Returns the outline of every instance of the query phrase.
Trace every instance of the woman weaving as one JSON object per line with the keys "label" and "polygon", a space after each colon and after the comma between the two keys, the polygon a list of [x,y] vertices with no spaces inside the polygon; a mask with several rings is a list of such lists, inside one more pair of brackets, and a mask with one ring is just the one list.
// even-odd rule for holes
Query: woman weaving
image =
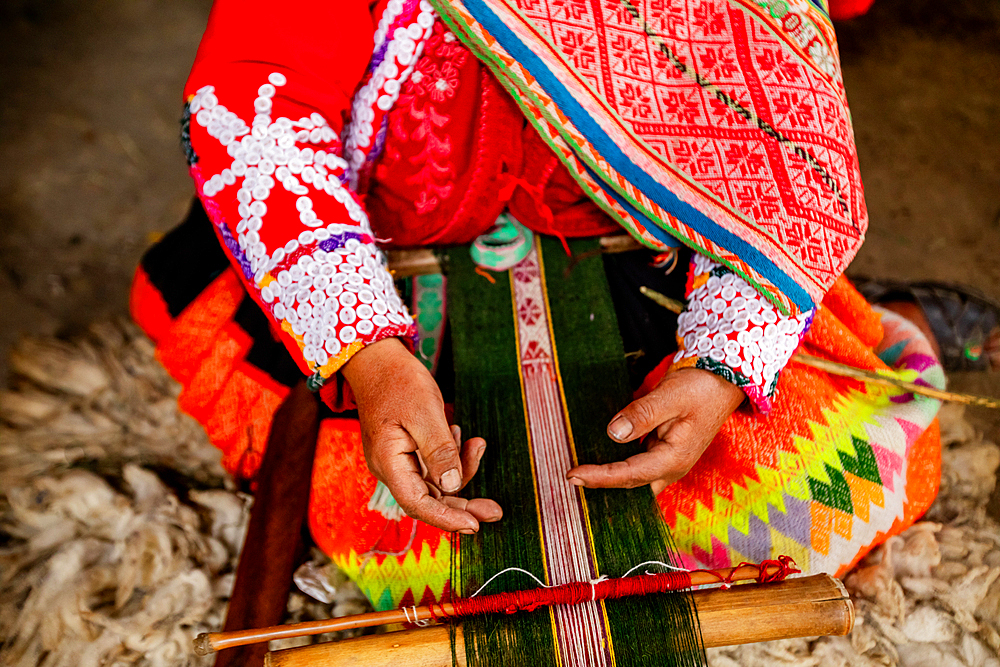
{"label": "woman weaving", "polygon": [[[651,486],[686,567],[716,567],[788,553],[804,570],[843,573],[872,547],[918,518],[936,494],[939,441],[933,420],[938,404],[788,363],[795,348],[871,370],[892,366],[919,381],[940,385],[944,377],[927,341],[913,325],[887,311],[874,312],[841,275],[863,240],[867,217],[832,28],[824,12],[808,2],[688,1],[658,3],[471,0],[464,2],[345,1],[292,8],[252,1],[217,0],[186,89],[185,142],[200,201],[189,220],[148,254],[137,277],[133,312],[157,343],[163,363],[185,385],[181,405],[202,421],[234,475],[253,479],[274,410],[303,373],[334,413],[322,423],[313,477],[309,525],[318,544],[357,581],[378,609],[442,598],[450,587],[450,531],[473,535],[511,510],[490,498],[458,495],[474,476],[493,441],[462,437],[433,375],[447,316],[458,362],[466,335],[456,322],[477,320],[496,289],[508,290],[497,304],[521,343],[538,321],[559,324],[555,264],[572,278],[586,240],[626,230],[651,250],[606,258],[590,304],[608,298],[575,328],[617,321],[625,351],[643,353],[630,364],[633,395],[600,419],[614,443],[643,444],[601,464],[572,461],[557,471],[567,499],[585,489]],[[446,310],[441,280],[413,284],[416,323],[403,305],[380,248],[450,247]],[[688,305],[677,319],[636,295],[641,284],[682,297]],[[526,404],[509,414],[529,416],[528,434],[535,434],[528,375],[538,359],[521,350],[520,369]],[[580,387],[547,367],[565,408]],[[513,229],[513,259],[485,253]],[[539,351],[563,361],[558,335],[545,333]],[[463,246],[480,245],[478,267]]]}

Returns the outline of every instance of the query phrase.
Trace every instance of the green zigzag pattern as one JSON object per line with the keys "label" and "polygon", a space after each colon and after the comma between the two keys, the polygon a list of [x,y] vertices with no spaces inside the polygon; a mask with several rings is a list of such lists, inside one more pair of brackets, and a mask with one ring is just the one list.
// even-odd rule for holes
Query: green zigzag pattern
{"label": "green zigzag pattern", "polygon": [[779,451],[779,469],[756,466],[760,482],[746,478],[732,483],[732,500],[716,495],[710,508],[698,502],[691,517],[679,512],[672,530],[678,544],[685,551],[691,544],[711,553],[713,537],[723,544],[729,543],[728,532],[731,527],[745,534],[749,531],[749,519],[751,514],[770,524],[767,505],[785,513],[784,494],[799,500],[813,500],[826,506],[854,514],[850,488],[843,475],[844,471],[878,484],[882,484],[873,450],[868,442],[865,427],[888,401],[892,390],[869,386],[866,392],[852,390],[838,397],[835,404],[821,412],[825,423],[810,422],[808,426],[812,438],[794,437],[797,452]]}

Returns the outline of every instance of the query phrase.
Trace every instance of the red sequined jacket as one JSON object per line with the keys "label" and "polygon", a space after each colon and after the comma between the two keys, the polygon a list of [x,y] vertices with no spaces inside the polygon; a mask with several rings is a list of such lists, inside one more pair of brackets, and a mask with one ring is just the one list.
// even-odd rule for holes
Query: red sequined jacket
{"label": "red sequined jacket", "polygon": [[[468,243],[490,228],[505,208],[533,231],[565,237],[592,236],[616,231],[618,226],[591,202],[525,119],[512,99],[479,61],[438,20],[427,2],[396,0],[376,3],[354,0],[287,8],[257,0],[216,0],[185,91],[185,132],[192,177],[223,246],[243,275],[247,289],[272,320],[274,328],[303,370],[321,384],[362,347],[383,337],[413,335],[412,321],[394,288],[379,246],[409,247]],[[688,309],[679,320],[677,364],[703,367],[739,383],[758,407],[766,409],[778,375],[806,329],[812,313],[785,318],[739,277],[705,257],[697,257],[690,272]]]}

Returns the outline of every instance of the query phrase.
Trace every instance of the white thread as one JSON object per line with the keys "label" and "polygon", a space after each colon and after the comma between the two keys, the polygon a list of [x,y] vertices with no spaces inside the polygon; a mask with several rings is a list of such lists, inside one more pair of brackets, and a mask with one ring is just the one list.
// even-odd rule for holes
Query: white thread
{"label": "white thread", "polygon": [[[621,578],[625,578],[634,571],[645,565],[653,564],[661,566],[671,570],[685,572],[692,572],[689,570],[658,561],[653,560],[651,561],[646,561],[635,566],[626,572]],[[651,574],[653,573],[646,572],[646,574]]]}
{"label": "white thread", "polygon": [[426,619],[421,619],[423,620],[417,618],[417,609],[416,605],[412,605],[413,614],[414,618],[413,623],[419,627],[425,627],[430,625],[430,621]]}
{"label": "white thread", "polygon": [[527,575],[533,579],[540,586],[544,588],[549,588],[554,586],[546,585],[535,576],[535,575],[528,571],[517,567],[509,567],[495,574],[482,585],[470,598],[474,598],[495,579],[501,575],[508,572],[513,571],[519,572]]}
{"label": "white thread", "polygon": [[608,580],[608,575],[602,575],[596,579],[589,580],[589,583],[591,587],[592,593],[591,602],[596,601],[596,584]]}
{"label": "white thread", "polygon": [[[402,609],[406,618],[407,622],[418,626],[419,627],[425,627],[430,625],[430,621],[426,619],[418,619],[417,608],[414,604],[412,607],[402,607]],[[412,609],[413,617],[411,620],[410,613],[411,608]]]}
{"label": "white thread", "polygon": [[[496,573],[491,577],[474,593],[469,598],[473,598],[480,594],[492,581],[501,575],[513,571],[519,572],[529,576],[540,586],[544,588],[551,588],[555,586],[546,585],[533,574],[526,570],[516,567],[510,567]],[[690,572],[692,571],[678,567],[659,561],[646,561],[635,566],[626,572],[621,578],[625,578],[635,570],[645,565],[656,564],[671,570],[685,572]],[[608,579],[607,574],[589,581],[592,589],[592,602],[595,598],[596,594],[595,584]],[[653,574],[649,572],[645,574]]]}

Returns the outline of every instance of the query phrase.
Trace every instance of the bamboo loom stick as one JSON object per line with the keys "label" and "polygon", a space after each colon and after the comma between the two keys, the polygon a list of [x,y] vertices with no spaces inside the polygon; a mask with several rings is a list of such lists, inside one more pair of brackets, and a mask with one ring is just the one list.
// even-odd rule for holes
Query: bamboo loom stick
{"label": "bamboo loom stick", "polygon": [[[853,378],[874,385],[904,389],[909,392],[939,400],[1000,409],[1000,399],[944,391],[936,388],[918,384],[902,379],[847,365],[803,353],[795,353],[790,360],[840,376]],[[642,285],[640,292],[658,304],[676,313],[680,313],[685,305]]]}
{"label": "bamboo loom stick", "polygon": [[[691,593],[697,612],[705,648],[773,640],[824,635],[846,635],[852,630],[854,619],[854,606],[842,584],[828,575],[822,574],[777,583],[739,585],[727,591],[718,588]],[[388,633],[271,652],[264,663],[269,667],[395,667],[400,664],[416,667],[450,667],[453,661],[448,625]],[[458,666],[466,666],[465,644],[461,626],[457,626],[455,651]]]}
{"label": "bamboo loom stick", "polygon": [[883,386],[901,388],[913,393],[944,401],[954,402],[993,408],[1000,408],[1000,399],[950,392],[888,376],[881,375],[871,371],[856,368],[803,353],[793,354],[792,360],[830,373],[862,380],[867,383]]}
{"label": "bamboo loom stick", "polygon": [[[200,634],[195,641],[195,652],[199,655],[206,655],[216,651],[273,640],[391,624],[429,621],[456,615],[455,606],[448,602],[437,605],[406,608],[324,620],[246,630],[238,630]],[[743,565],[736,568],[727,568],[714,571],[694,571],[690,573],[692,587],[717,584],[723,581],[747,581],[769,578],[782,570],[779,565],[765,565],[763,574],[757,565]]]}

